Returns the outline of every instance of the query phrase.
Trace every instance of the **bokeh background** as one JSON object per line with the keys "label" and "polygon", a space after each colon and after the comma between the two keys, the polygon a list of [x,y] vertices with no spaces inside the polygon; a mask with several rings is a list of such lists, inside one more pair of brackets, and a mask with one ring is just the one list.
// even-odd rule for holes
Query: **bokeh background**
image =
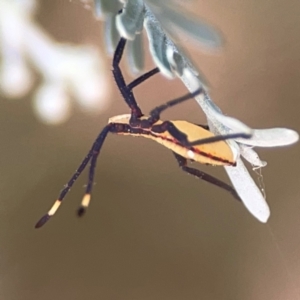
{"label": "bokeh background", "polygon": [[[88,150],[91,144],[110,116],[129,112],[114,84],[111,74],[111,59],[107,58],[104,71],[110,79],[110,108],[104,113],[92,116],[76,110],[69,121],[60,126],[46,126],[36,119],[32,110],[31,95],[21,100],[0,99],[0,138],[1,142],[0,177],[1,203],[0,218],[0,297],[5,300],[64,299],[131,299],[172,299],[257,300],[270,299],[279,300],[300,299],[300,201],[299,194],[300,178],[299,145],[274,149],[259,149],[259,155],[269,163],[261,172],[272,214],[267,226],[258,222],[226,193],[182,173],[169,151],[150,141],[137,138],[114,136],[108,138],[99,159],[96,182],[90,209],[83,219],[76,218],[75,213],[84,191],[87,174],[83,175],[69,194],[59,212],[46,226],[39,230],[33,228],[36,221],[47,211],[59,192]],[[186,7],[222,30],[226,40],[223,50],[213,54],[204,53],[192,46],[183,38],[182,43],[211,84],[211,96],[226,114],[239,118],[254,128],[287,127],[300,131],[300,38],[300,1],[267,1],[212,0],[193,2]],[[96,45],[103,54],[104,50],[101,33],[101,23],[95,20],[92,13],[78,1],[41,1],[37,18],[41,25],[60,42],[89,43]],[[136,90],[137,98],[145,113],[156,105],[185,93],[185,89],[179,81],[170,81],[158,75]],[[164,118],[176,118],[205,123],[203,114],[195,102],[191,101],[164,114]],[[203,168],[221,179],[228,180],[222,168]],[[252,171],[255,180],[262,178]],[[153,66],[148,56],[148,69]]]}

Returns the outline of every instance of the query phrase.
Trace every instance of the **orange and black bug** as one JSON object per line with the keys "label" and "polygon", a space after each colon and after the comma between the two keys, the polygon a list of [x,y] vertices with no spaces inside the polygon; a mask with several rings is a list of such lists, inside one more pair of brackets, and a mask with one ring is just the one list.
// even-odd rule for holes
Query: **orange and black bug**
{"label": "orange and black bug", "polygon": [[148,117],[144,116],[135,99],[132,89],[160,71],[156,68],[138,78],[131,83],[127,85],[126,84],[119,65],[126,42],[122,37],[114,53],[113,64],[113,74],[118,87],[125,101],[131,110],[131,114],[117,116],[110,118],[108,123],[99,134],[88,153],[76,171],[60,193],[58,198],[46,215],[43,216],[37,223],[35,227],[38,228],[45,224],[55,213],[61,204],[66,195],[90,161],[89,176],[85,194],[78,212],[78,216],[82,216],[89,204],[94,180],[96,163],[102,147],[108,133],[113,133],[123,135],[140,136],[151,139],[161,144],[172,151],[181,169],[186,172],[230,192],[236,199],[240,200],[234,188],[212,176],[197,169],[191,168],[187,166],[187,161],[191,160],[210,165],[233,166],[236,164],[234,155],[230,147],[224,140],[238,138],[251,138],[249,134],[242,133],[238,134],[231,134],[223,136],[215,136],[209,131],[207,127],[198,125],[185,121],[176,120],[174,121],[160,121],[160,114],[168,108],[190,99],[201,93],[202,89],[196,91],[166,103],[153,109],[150,113]]}

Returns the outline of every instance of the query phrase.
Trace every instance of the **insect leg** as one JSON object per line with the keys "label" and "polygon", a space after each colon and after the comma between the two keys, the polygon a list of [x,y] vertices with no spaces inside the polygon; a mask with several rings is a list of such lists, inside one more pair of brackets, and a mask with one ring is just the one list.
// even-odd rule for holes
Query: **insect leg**
{"label": "insect leg", "polygon": [[90,164],[89,174],[88,181],[88,185],[87,183],[85,194],[83,198],[80,206],[77,211],[77,214],[80,218],[84,214],[86,210],[89,205],[91,199],[91,195],[92,189],[94,182],[95,171],[98,157],[100,150],[98,149],[94,149],[93,152],[92,158]]}
{"label": "insect leg", "polygon": [[178,129],[176,127],[171,121],[165,121],[161,124],[152,126],[151,129],[153,132],[162,133],[167,131],[178,141],[185,147],[187,147],[187,148],[200,145],[213,143],[226,140],[239,138],[243,138],[247,139],[252,137],[252,133],[237,133],[224,135],[214,136],[208,138],[204,138],[191,142],[188,141],[188,139],[187,135],[182,132]]}
{"label": "insect leg", "polygon": [[186,147],[199,145],[213,143],[226,140],[239,138],[243,138],[247,139],[252,137],[252,134],[250,133],[234,133],[232,134],[220,135],[207,138],[203,138],[192,142],[188,142],[183,145],[186,146]]}
{"label": "insect leg", "polygon": [[193,98],[203,92],[203,90],[204,89],[200,88],[195,91],[196,92],[186,94],[186,95],[180,97],[167,102],[166,103],[159,106],[150,111],[150,116],[148,120],[149,121],[151,125],[157,122],[160,118],[160,114],[167,109],[171,107]]}
{"label": "insect leg", "polygon": [[88,185],[87,183],[85,194],[83,198],[80,206],[77,211],[77,215],[80,217],[83,216],[90,203],[91,197],[92,188],[94,183],[95,171],[98,157],[100,153],[101,148],[103,144],[104,140],[103,139],[101,144],[101,142],[96,145],[93,149],[93,152],[91,160],[90,165],[88,180]]}
{"label": "insect leg", "polygon": [[241,200],[236,191],[233,187],[218,179],[204,172],[197,169],[193,168],[187,166],[187,159],[173,152],[174,155],[178,163],[180,168],[185,172],[196,177],[212,184],[231,193],[233,197],[239,201],[241,201]]}
{"label": "insect leg", "polygon": [[[91,197],[91,194],[94,182],[95,172],[97,161],[99,155],[104,142],[106,136],[94,143],[92,157],[91,159],[89,172],[88,183],[86,187],[86,191],[79,208],[77,211],[78,216],[80,217],[84,214],[86,210],[89,205]],[[130,131],[130,127],[127,124],[110,123],[111,128],[110,126],[109,132],[113,133],[117,133],[126,132]]]}
{"label": "insect leg", "polygon": [[170,121],[164,121],[163,123],[158,125],[154,125],[151,127],[151,131],[157,133],[163,133],[167,131],[177,140],[181,143],[184,144],[188,143],[187,139],[187,135],[176,128],[176,126]]}
{"label": "insect leg", "polygon": [[167,131],[176,139],[181,143],[184,145],[189,144],[188,140],[187,139],[187,135],[182,132],[178,129],[174,125],[171,121],[166,121],[159,125],[152,125],[155,124],[160,118],[160,114],[165,110],[168,108],[176,105],[193,98],[202,92],[202,88],[200,88],[193,93],[189,93],[181,97],[172,100],[151,110],[150,115],[150,116],[147,120],[143,120],[144,125],[143,128],[151,128],[151,130],[158,133],[162,133],[166,131]]}
{"label": "insect leg", "polygon": [[130,84],[127,85],[128,90],[130,90],[130,91],[137,86],[154,75],[160,72],[159,68],[155,68],[153,69],[137,78],[138,79],[133,80]]}
{"label": "insect leg", "polygon": [[[97,151],[100,151],[101,147],[103,144],[107,135],[111,130],[111,124],[108,124],[101,132],[98,136],[89,152],[88,153],[78,168],[64,187],[61,191],[58,197],[58,198],[50,209],[47,214],[46,214],[36,223],[35,227],[38,228],[42,226],[55,214],[57,210],[60,206],[65,197],[70,190],[73,185],[85,168],[88,163],[94,155],[94,149],[100,149]],[[85,203],[88,202],[87,196],[85,202]]]}
{"label": "insect leg", "polygon": [[122,38],[120,38],[120,40],[114,53],[113,62],[113,69],[112,71],[117,85],[125,101],[131,110],[133,115],[138,118],[142,116],[143,115],[135,99],[133,92],[129,89],[128,89],[126,84],[121,70],[119,65],[121,60],[126,43],[126,39]]}

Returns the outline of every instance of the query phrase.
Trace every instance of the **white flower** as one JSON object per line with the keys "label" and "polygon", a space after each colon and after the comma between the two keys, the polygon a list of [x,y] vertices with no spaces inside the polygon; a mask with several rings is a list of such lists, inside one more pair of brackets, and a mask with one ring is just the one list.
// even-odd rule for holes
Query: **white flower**
{"label": "white flower", "polygon": [[75,46],[60,44],[54,41],[34,20],[33,15],[37,5],[36,0],[0,0],[0,54],[1,58],[0,67],[0,90],[10,98],[24,96],[33,86],[34,78],[28,64],[28,60],[42,77],[42,81],[34,96],[34,109],[40,119],[48,124],[56,124],[65,121],[69,116],[72,108],[71,99],[76,99],[79,105],[86,110],[97,111],[105,109],[107,105],[107,94],[109,90],[106,77],[103,72],[103,60],[94,48],[86,46]]}
{"label": "white flower", "polygon": [[[131,40],[129,55],[134,57],[130,60],[135,63],[134,67],[137,71],[142,64],[142,57],[135,54],[141,52],[142,46],[142,31],[144,26],[147,33],[150,51],[154,62],[159,68],[163,74],[170,78],[178,76],[192,93],[201,86],[206,86],[204,78],[185,55],[171,39],[176,33],[176,29],[193,38],[206,47],[218,47],[221,42],[219,35],[212,28],[185,12],[180,15],[176,1],[134,0],[122,0],[123,6],[116,0],[94,0],[98,13],[106,22],[106,39],[111,42],[107,43],[114,49],[120,35]],[[238,120],[224,115],[212,100],[207,93],[203,93],[195,98],[206,115],[210,130],[217,135],[224,135],[229,133],[238,132],[252,133],[252,139],[240,139],[228,141],[236,156],[237,166],[225,168],[232,183],[247,209],[261,222],[267,222],[270,212],[267,202],[245,167],[240,157],[241,156],[251,163],[254,168],[264,167],[267,163],[261,160],[252,147],[273,147],[289,145],[298,141],[299,137],[297,132],[284,128],[276,128],[261,130],[253,130]],[[116,15],[122,7],[122,12]]]}

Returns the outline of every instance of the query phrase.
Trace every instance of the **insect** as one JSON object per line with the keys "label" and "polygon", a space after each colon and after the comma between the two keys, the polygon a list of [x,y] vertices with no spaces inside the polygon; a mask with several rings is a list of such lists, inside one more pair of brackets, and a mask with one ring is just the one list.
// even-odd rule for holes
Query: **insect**
{"label": "insect", "polygon": [[61,191],[57,199],[46,215],[45,215],[37,222],[35,227],[38,228],[42,226],[54,215],[72,186],[90,161],[88,182],[86,188],[85,194],[77,213],[81,217],[90,203],[92,189],[94,181],[96,164],[100,152],[108,133],[113,133],[123,135],[139,136],[151,139],[161,144],[172,151],[177,161],[179,166],[183,171],[202,179],[229,192],[238,200],[240,199],[234,188],[214,177],[197,169],[186,166],[189,160],[211,165],[232,166],[236,164],[232,150],[224,140],[238,138],[250,138],[251,135],[243,133],[231,134],[220,136],[215,136],[210,132],[206,126],[198,125],[185,121],[181,120],[161,121],[160,114],[167,109],[190,99],[204,91],[201,88],[194,92],[168,102],[153,109],[148,116],[144,116],[136,101],[132,89],[155,74],[159,72],[158,67],[146,73],[127,85],[126,84],[119,65],[121,60],[124,49],[126,43],[126,39],[121,38],[115,51],[113,61],[113,74],[118,87],[125,101],[131,110],[131,114],[126,114],[113,117],[109,119],[108,123],[99,134],[88,153],[68,182]]}

